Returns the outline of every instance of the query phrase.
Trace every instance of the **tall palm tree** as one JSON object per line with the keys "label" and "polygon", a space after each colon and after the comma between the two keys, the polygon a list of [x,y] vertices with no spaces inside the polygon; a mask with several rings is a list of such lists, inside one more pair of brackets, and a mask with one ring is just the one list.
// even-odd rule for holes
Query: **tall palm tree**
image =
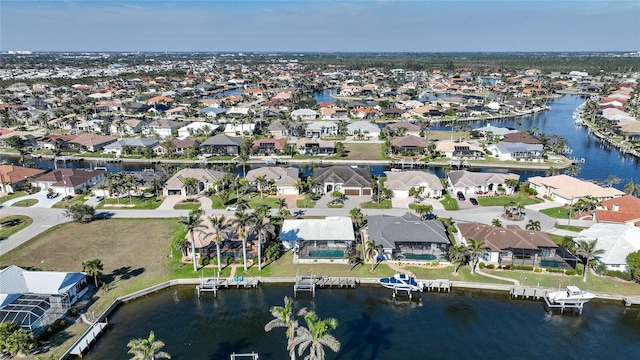
{"label": "tall palm tree", "polygon": [[148,338],[144,339],[138,339],[130,340],[127,345],[129,349],[128,353],[133,355],[132,360],[154,360],[157,358],[162,358],[169,359],[172,357],[167,353],[159,350],[165,346],[164,342],[155,339],[155,335],[153,331],[151,331]]}
{"label": "tall palm tree", "polygon": [[256,176],[255,182],[260,193],[261,198],[263,198],[264,192],[264,190],[267,185],[267,180],[265,175],[261,174],[261,175]]}
{"label": "tall palm tree", "polygon": [[477,241],[473,239],[468,239],[469,243],[467,247],[468,255],[470,257],[471,265],[471,274],[474,274],[476,265],[479,261],[480,254],[484,253],[484,247],[485,243],[482,241]]}
{"label": "tall palm tree", "polygon": [[338,322],[335,318],[319,319],[315,312],[302,308],[298,315],[303,317],[308,327],[301,326],[296,329],[296,336],[293,343],[294,347],[298,345],[298,355],[302,355],[310,347],[310,354],[304,359],[315,360],[325,360],[325,354],[324,346],[328,347],[335,352],[339,351],[341,346],[340,342],[333,336],[328,333],[337,328]]}
{"label": "tall palm tree", "polygon": [[262,258],[262,245],[263,241],[265,241],[271,236],[275,237],[275,227],[270,221],[268,215],[256,212],[253,214],[254,218],[252,222],[251,232],[256,234],[258,238],[258,268],[261,272]]}
{"label": "tall palm tree", "polygon": [[197,193],[198,181],[196,178],[191,177],[187,177],[182,180],[186,193],[187,197],[188,197],[192,194]]}
{"label": "tall palm tree", "polygon": [[188,216],[182,216],[179,221],[184,225],[190,235],[192,255],[193,265],[194,271],[197,271],[196,251],[195,244],[194,232],[198,231],[202,231],[205,227],[202,223],[202,218],[201,218],[204,213],[203,209],[194,209],[190,211]]}
{"label": "tall palm tree", "polygon": [[627,194],[636,195],[640,194],[640,184],[637,184],[632,181],[626,183],[623,189],[623,191]]}
{"label": "tall palm tree", "polygon": [[366,223],[367,219],[365,215],[364,215],[359,207],[355,207],[357,208],[352,208],[349,212],[349,213],[354,224],[357,230],[361,229]]}
{"label": "tall palm tree", "polygon": [[93,259],[89,260],[82,261],[82,266],[83,270],[88,276],[92,276],[94,278],[95,286],[98,287],[98,276],[102,274],[103,265],[100,259]]}
{"label": "tall palm tree", "polygon": [[248,270],[247,269],[247,233],[248,227],[252,225],[253,217],[245,212],[244,210],[240,210],[235,212],[235,218],[232,222],[242,242],[243,252],[243,259],[244,271]]}
{"label": "tall palm tree", "polygon": [[586,282],[588,269],[589,269],[589,264],[594,260],[597,255],[602,255],[605,251],[602,249],[597,249],[597,238],[592,240],[582,240],[578,242],[576,247],[575,254],[583,258],[584,263],[583,278],[583,282]]}
{"label": "tall palm tree", "polygon": [[539,231],[541,230],[541,226],[540,221],[530,219],[526,226],[526,230]]}
{"label": "tall palm tree", "polygon": [[248,199],[241,198],[239,199],[237,199],[236,204],[237,209],[243,211],[251,208],[250,207],[250,206],[247,200]]}
{"label": "tall palm tree", "polygon": [[284,306],[275,306],[271,307],[270,311],[274,318],[273,320],[266,324],[264,328],[267,332],[279,327],[286,328],[287,344],[287,348],[289,351],[291,360],[295,360],[295,344],[294,346],[295,331],[298,326],[298,323],[293,314],[293,300],[285,295],[284,300]]}
{"label": "tall palm tree", "polygon": [[460,245],[452,245],[449,249],[447,256],[448,260],[454,265],[454,270],[453,275],[457,275],[460,267],[466,262],[467,256],[467,251],[465,247]]}
{"label": "tall palm tree", "polygon": [[276,205],[278,208],[278,210],[279,212],[286,208],[288,208],[288,205],[285,198],[278,198],[276,201]]}
{"label": "tall palm tree", "polygon": [[221,270],[221,262],[222,264],[220,245],[222,241],[222,237],[226,232],[230,230],[231,226],[230,222],[228,222],[226,216],[222,215],[218,217],[212,216],[208,218],[210,222],[214,233],[213,240],[216,246],[218,269],[219,273]]}
{"label": "tall palm tree", "polygon": [[365,245],[365,255],[371,259],[371,268],[370,273],[374,273],[375,262],[375,258],[377,254],[377,245],[373,239],[369,239]]}

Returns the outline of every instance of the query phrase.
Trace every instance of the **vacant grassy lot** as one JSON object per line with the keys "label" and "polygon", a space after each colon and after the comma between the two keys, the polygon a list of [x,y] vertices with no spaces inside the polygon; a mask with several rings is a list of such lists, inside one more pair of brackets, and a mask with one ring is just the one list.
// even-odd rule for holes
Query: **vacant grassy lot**
{"label": "vacant grassy lot", "polygon": [[515,196],[486,197],[481,197],[477,198],[479,205],[484,206],[508,206],[514,204],[516,205],[519,204],[523,206],[540,203],[541,202],[537,199],[530,197],[525,193],[520,192]]}
{"label": "vacant grassy lot", "polygon": [[[17,232],[23,229],[32,224],[33,220],[29,217],[22,215],[13,215],[0,218],[0,240],[7,238]],[[2,264],[0,261],[0,265]]]}
{"label": "vacant grassy lot", "polygon": [[[553,218],[566,219],[570,218],[569,217],[569,208],[567,207],[557,207],[553,208],[550,208],[541,210],[540,212]],[[572,215],[574,215],[574,213],[572,210]]]}
{"label": "vacant grassy lot", "polygon": [[348,160],[382,160],[386,159],[382,156],[381,148],[382,144],[378,143],[345,143],[345,148],[347,152],[347,156],[342,158]]}

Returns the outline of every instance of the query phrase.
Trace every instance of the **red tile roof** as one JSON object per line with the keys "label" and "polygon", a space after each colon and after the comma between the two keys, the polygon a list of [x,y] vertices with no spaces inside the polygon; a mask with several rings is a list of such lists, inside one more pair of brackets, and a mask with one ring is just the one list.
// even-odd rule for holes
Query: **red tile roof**
{"label": "red tile roof", "polygon": [[600,209],[596,210],[596,216],[597,222],[626,223],[631,221],[640,220],[640,199],[632,195],[625,195],[616,198],[603,201],[602,206],[606,209]]}
{"label": "red tile roof", "polygon": [[45,172],[44,170],[24,167],[12,165],[0,165],[0,180],[3,183],[9,183],[14,184],[24,180],[28,177],[39,175]]}

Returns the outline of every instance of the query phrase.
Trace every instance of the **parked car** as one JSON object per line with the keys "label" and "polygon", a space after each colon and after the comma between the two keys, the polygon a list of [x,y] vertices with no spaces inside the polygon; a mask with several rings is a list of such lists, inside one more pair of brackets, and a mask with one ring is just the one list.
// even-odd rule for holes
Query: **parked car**
{"label": "parked car", "polygon": [[53,199],[57,197],[58,195],[59,197],[59,193],[55,192],[51,192],[46,195],[46,197],[49,199]]}
{"label": "parked car", "polygon": [[486,193],[482,190],[478,190],[474,192],[476,193],[474,194],[482,195]]}
{"label": "parked car", "polygon": [[229,211],[234,211],[234,212],[238,210],[237,206],[234,205],[226,207],[226,210]]}
{"label": "parked car", "polygon": [[427,213],[429,214],[424,215],[424,219],[427,220],[433,220],[437,219],[438,216],[437,215],[432,213]]}
{"label": "parked car", "polygon": [[477,206],[478,206],[478,202],[476,198],[470,198],[469,200],[472,205]]}
{"label": "parked car", "polygon": [[465,200],[465,198],[464,194],[460,191],[459,192],[458,190],[457,195],[458,200],[463,201]]}

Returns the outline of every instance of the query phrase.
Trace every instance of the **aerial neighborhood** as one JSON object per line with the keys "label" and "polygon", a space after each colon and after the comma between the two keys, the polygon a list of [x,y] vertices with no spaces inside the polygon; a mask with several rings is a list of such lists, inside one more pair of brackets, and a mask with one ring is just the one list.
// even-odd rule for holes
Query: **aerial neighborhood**
{"label": "aerial neighborhood", "polygon": [[[640,278],[640,91],[640,72],[587,72],[572,68],[455,65],[450,63],[429,67],[364,66],[356,57],[341,62],[320,56],[220,54],[181,55],[96,53],[68,57],[60,66],[47,65],[56,54],[5,54],[0,57],[0,219],[3,233],[0,239],[0,319],[40,337],[80,304],[104,311],[111,292],[126,287],[127,279],[115,270],[145,268],[133,277],[157,276],[158,282],[176,278],[221,277],[240,287],[264,277],[295,277],[303,273],[322,272],[346,278],[414,277],[482,283],[484,276],[518,285],[533,277],[556,288],[559,281],[576,284],[582,279],[604,293],[619,282],[635,296]],[[604,173],[596,158],[578,153],[576,142],[595,142],[623,158],[620,173]],[[96,244],[87,256],[77,242],[79,236],[109,238],[111,257],[131,247],[142,259],[123,257],[115,261]],[[57,243],[67,254],[34,245],[57,233],[73,243]],[[53,258],[75,259],[57,264],[29,251],[50,251]],[[156,263],[174,275],[158,275],[140,260]],[[543,129],[552,122],[563,122],[568,132]],[[567,139],[579,129],[589,131],[586,139]],[[566,98],[576,106],[562,113]]]}

